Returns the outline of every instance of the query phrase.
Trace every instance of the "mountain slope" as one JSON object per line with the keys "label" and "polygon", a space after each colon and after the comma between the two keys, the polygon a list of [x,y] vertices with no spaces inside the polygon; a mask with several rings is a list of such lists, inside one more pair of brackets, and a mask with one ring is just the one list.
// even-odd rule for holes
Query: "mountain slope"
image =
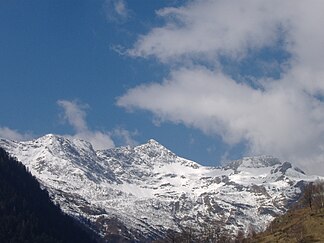
{"label": "mountain slope", "polygon": [[293,243],[302,242],[324,242],[324,181],[317,181],[314,183],[309,183],[305,189],[301,198],[288,212],[274,219],[268,227],[266,231],[256,235],[256,236],[249,240],[249,242],[265,242],[283,242],[281,243],[289,242]]}
{"label": "mountain slope", "polygon": [[40,242],[88,242],[94,242],[81,227],[68,216],[63,214],[59,208],[52,203],[46,191],[40,189],[40,186],[36,179],[31,176],[23,165],[16,161],[10,158],[4,150],[0,148],[0,238],[0,242],[31,242],[35,243]]}
{"label": "mountain slope", "polygon": [[312,211],[308,208],[303,208],[297,210],[291,211],[284,215],[285,216],[278,217],[277,221],[274,225],[272,231],[269,230],[263,233],[259,234],[253,239],[248,242],[258,243],[277,242],[281,243],[314,242],[324,242],[324,208],[316,211]]}
{"label": "mountain slope", "polygon": [[231,163],[221,168],[202,166],[195,162],[179,157],[154,140],[150,140],[145,144],[135,147],[123,147],[100,151],[94,151],[89,143],[79,140],[71,140],[50,134],[35,140],[24,142],[17,142],[5,140],[0,140],[0,145],[26,165],[31,172],[49,192],[53,200],[60,205],[65,212],[81,219],[89,219],[92,223],[92,228],[103,237],[111,235],[121,235],[126,239],[139,240],[150,240],[168,237],[169,232],[178,231],[188,226],[201,227],[211,223],[220,225],[230,233],[235,235],[238,230],[246,231],[251,228],[261,232],[274,217],[283,213],[288,209],[290,204],[298,199],[306,181],[316,180],[317,176],[308,176],[288,162],[283,163],[277,159],[265,156],[245,158]]}

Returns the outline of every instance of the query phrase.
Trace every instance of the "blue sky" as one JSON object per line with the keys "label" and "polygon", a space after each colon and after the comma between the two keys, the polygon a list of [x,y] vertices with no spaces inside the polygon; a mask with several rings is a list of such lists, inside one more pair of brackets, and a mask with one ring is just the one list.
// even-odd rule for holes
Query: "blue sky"
{"label": "blue sky", "polygon": [[[182,156],[214,164],[223,152],[215,147],[226,148],[217,139],[207,137],[197,130],[188,129],[182,125],[164,124],[157,126],[152,123],[153,116],[147,112],[129,113],[116,105],[116,98],[122,95],[129,88],[138,84],[161,79],[167,71],[165,67],[154,60],[146,60],[122,56],[113,50],[113,46],[131,46],[139,34],[147,32],[153,26],[162,22],[155,15],[155,10],[168,5],[178,5],[176,1],[167,4],[163,1],[142,1],[140,5],[133,1],[127,2],[127,6],[131,11],[129,19],[112,21],[108,19],[104,1],[67,1],[63,0],[55,1],[17,1],[1,1],[0,12],[2,35],[0,47],[1,51],[0,62],[2,94],[0,98],[1,109],[3,114],[0,118],[0,126],[15,130],[23,134],[27,133],[31,137],[37,137],[48,133],[67,134],[74,134],[73,127],[62,121],[62,109],[57,104],[57,100],[67,100],[81,104],[88,104],[86,121],[91,129],[109,132],[117,128],[125,129],[133,133],[132,139],[139,143],[146,142],[149,138],[154,138]],[[125,144],[125,139],[115,136],[116,146]]]}
{"label": "blue sky", "polygon": [[323,172],[324,124],[323,39],[321,27],[323,2],[315,0],[309,2],[297,1],[294,5],[276,0],[270,1],[255,1],[251,0],[235,1],[208,0],[204,1],[93,0],[36,0],[30,1],[8,0],[0,1],[0,79],[2,90],[0,98],[0,136],[13,139],[24,140],[52,133],[87,139],[98,148],[110,147],[128,144],[135,145],[154,138],[179,155],[209,165],[218,165],[222,160],[237,159],[245,155],[270,154],[286,160],[291,160],[310,171],[319,166]]}

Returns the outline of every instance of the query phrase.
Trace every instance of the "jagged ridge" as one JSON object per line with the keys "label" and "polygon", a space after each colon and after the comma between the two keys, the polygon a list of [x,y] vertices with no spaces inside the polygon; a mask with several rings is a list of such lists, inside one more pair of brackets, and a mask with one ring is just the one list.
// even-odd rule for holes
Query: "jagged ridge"
{"label": "jagged ridge", "polygon": [[314,180],[317,176],[307,176],[300,170],[295,168],[288,162],[283,163],[277,159],[269,156],[249,157],[231,163],[221,168],[202,166],[195,162],[179,157],[156,141],[151,139],[145,144],[134,147],[123,147],[99,151],[94,151],[91,145],[84,141],[66,138],[54,135],[47,135],[38,139],[25,142],[17,142],[5,140],[0,140],[0,145],[19,160],[24,162],[31,172],[49,192],[55,202],[60,204],[63,210],[69,214],[79,218],[87,218],[93,223],[92,227],[103,237],[108,234],[119,234],[126,238],[141,240],[147,240],[166,237],[167,232],[171,230],[178,231],[187,225],[198,227],[208,224],[217,222],[234,234],[240,229],[245,231],[251,227],[258,231],[263,230],[273,217],[286,211],[290,204],[298,198],[305,181]]}

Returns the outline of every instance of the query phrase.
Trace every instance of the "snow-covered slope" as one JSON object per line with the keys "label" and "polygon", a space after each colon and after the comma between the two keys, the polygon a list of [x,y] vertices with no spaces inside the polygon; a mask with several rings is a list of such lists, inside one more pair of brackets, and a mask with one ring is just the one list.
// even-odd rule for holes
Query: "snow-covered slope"
{"label": "snow-covered slope", "polygon": [[251,227],[257,231],[263,230],[273,217],[284,212],[299,196],[305,182],[316,179],[319,177],[305,175],[302,171],[287,162],[283,163],[277,159],[265,156],[244,158],[233,162],[221,168],[202,166],[195,162],[179,157],[154,140],[150,140],[145,144],[135,147],[123,147],[99,151],[94,151],[90,143],[79,140],[70,140],[66,138],[50,134],[35,140],[24,142],[17,142],[0,139],[0,146],[26,165],[31,172],[49,192],[54,201],[59,204],[65,212],[83,220],[87,219],[93,229],[103,236],[110,234],[122,235],[123,237],[141,240],[165,237],[170,230],[178,231],[187,226],[198,228],[208,224],[219,224],[230,232],[234,233],[241,229],[245,231]]}

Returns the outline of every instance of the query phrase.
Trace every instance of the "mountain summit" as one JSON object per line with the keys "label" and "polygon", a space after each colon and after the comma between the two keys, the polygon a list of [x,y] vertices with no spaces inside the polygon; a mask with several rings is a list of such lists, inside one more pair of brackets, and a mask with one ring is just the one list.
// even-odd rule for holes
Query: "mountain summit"
{"label": "mountain summit", "polygon": [[124,147],[95,151],[90,144],[82,140],[70,139],[54,135],[47,135],[38,139],[25,142],[17,142],[1,139],[0,145],[24,164],[39,181],[43,187],[47,189],[53,201],[61,206],[63,211],[77,218],[82,222],[89,221],[91,228],[104,238],[116,235],[135,241],[148,241],[168,237],[169,232],[178,231],[189,226],[197,228],[203,227],[207,224],[217,224],[232,234],[236,234],[240,230],[245,232],[251,228],[257,231],[264,230],[268,224],[274,217],[283,213],[298,199],[305,183],[317,179],[317,176],[309,176],[289,163],[269,156],[249,157],[234,161],[221,168],[203,166],[195,162],[179,157],[156,141],[151,139],[145,144],[134,147]]}

